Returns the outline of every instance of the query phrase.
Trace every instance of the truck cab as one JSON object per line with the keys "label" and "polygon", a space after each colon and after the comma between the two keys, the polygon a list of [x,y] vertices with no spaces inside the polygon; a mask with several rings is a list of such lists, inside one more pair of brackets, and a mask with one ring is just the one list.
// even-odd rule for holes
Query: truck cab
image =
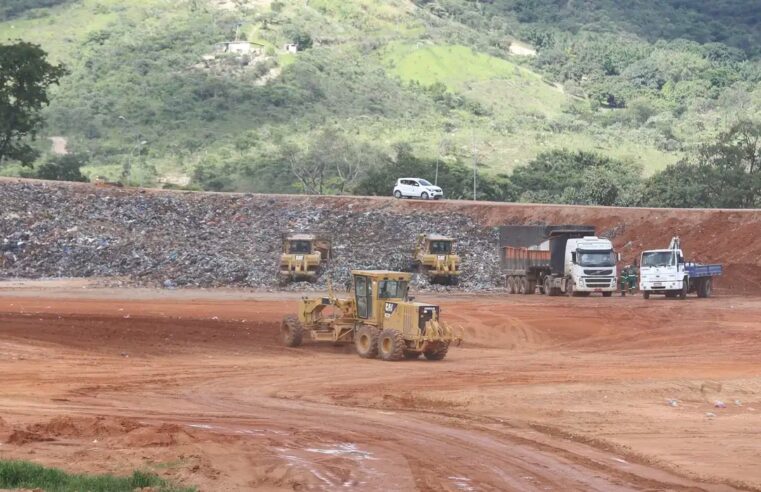
{"label": "truck cab", "polygon": [[568,239],[566,246],[565,276],[571,279],[572,283],[571,292],[587,293],[596,292],[601,292],[607,297],[617,290],[617,266],[618,257],[614,250],[611,242],[607,239],[594,236],[585,236],[585,237]]}
{"label": "truck cab", "polygon": [[640,290],[648,295],[652,293],[662,293],[670,297],[684,289],[685,275],[685,263],[683,254],[681,249],[661,249],[645,251],[641,254],[640,269]]}

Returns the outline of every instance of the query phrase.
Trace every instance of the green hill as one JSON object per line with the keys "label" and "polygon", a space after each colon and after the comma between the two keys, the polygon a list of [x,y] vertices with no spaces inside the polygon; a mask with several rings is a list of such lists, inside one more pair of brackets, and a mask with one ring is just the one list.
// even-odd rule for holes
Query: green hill
{"label": "green hill", "polygon": [[[683,2],[668,0],[653,11],[649,2],[634,2],[627,10],[610,0],[593,10],[587,2],[522,0],[473,2],[462,0],[419,1],[321,0],[294,2],[259,0],[135,0],[29,0],[8,2],[0,10],[0,42],[21,39],[40,43],[53,59],[65,62],[72,71],[53,95],[40,148],[49,152],[47,137],[65,136],[69,150],[90,157],[85,173],[149,185],[166,182],[244,191],[299,191],[305,161],[330,174],[332,192],[352,182],[334,168],[343,159],[360,163],[354,177],[392,157],[400,144],[409,144],[416,155],[452,162],[478,161],[484,173],[507,173],[544,151],[561,148],[593,151],[638,164],[649,174],[676,161],[690,148],[721,131],[739,115],[759,115],[761,70],[756,54],[759,18],[751,0]],[[255,53],[243,56],[216,52],[215,45],[236,39],[251,41]],[[538,56],[514,54],[519,39],[537,48]],[[24,171],[10,164],[0,171],[12,175]],[[297,54],[284,50],[288,43],[300,43]],[[741,16],[743,4],[752,13]]]}

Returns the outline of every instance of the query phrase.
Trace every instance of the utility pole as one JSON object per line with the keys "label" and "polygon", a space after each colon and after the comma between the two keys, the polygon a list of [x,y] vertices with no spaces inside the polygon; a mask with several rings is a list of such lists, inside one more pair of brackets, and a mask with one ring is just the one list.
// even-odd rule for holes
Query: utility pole
{"label": "utility pole", "polygon": [[472,145],[473,167],[473,200],[475,201],[477,198],[477,149],[475,139],[475,131],[476,130],[472,129]]}

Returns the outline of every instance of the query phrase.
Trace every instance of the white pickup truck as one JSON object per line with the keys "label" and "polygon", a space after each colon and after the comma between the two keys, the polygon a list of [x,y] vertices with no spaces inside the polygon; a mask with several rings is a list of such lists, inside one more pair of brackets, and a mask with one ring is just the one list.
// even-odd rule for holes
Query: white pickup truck
{"label": "white pickup truck", "polygon": [[705,298],[711,295],[713,288],[713,279],[723,273],[722,264],[700,264],[685,261],[679,238],[673,237],[667,249],[651,250],[644,251],[641,256],[640,269],[640,289],[645,299],[649,299],[652,294],[664,295],[669,298],[676,298],[685,299],[688,293],[696,292],[698,297]]}

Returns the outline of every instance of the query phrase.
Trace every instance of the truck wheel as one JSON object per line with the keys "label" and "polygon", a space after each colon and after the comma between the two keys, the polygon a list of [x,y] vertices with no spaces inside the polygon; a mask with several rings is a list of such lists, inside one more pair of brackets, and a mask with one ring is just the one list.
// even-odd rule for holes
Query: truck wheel
{"label": "truck wheel", "polygon": [[397,330],[391,329],[384,329],[380,334],[378,341],[378,352],[381,359],[385,361],[396,361],[400,360],[404,357],[404,353],[406,346],[402,333]]}
{"label": "truck wheel", "polygon": [[614,292],[607,291],[609,292],[602,292],[603,297],[611,297],[613,293]]}
{"label": "truck wheel", "polygon": [[537,285],[536,286],[536,281],[530,280],[529,279],[528,288],[528,294],[532,295],[535,294]]}
{"label": "truck wheel", "polygon": [[435,349],[426,351],[425,350],[424,355],[427,360],[436,361],[443,360],[446,356],[448,351],[449,343],[444,343],[440,345]]}
{"label": "truck wheel", "polygon": [[514,277],[510,276],[508,276],[506,282],[506,284],[507,290],[509,294],[515,294],[515,284]]}
{"label": "truck wheel", "polygon": [[571,279],[567,279],[569,280],[566,280],[566,294],[571,297],[575,297],[576,295],[574,289],[574,283]]}
{"label": "truck wheel", "polygon": [[697,291],[698,297],[702,298],[706,298],[710,296],[711,292],[711,278],[702,279],[697,287]]}
{"label": "truck wheel", "polygon": [[363,358],[375,358],[378,354],[378,330],[372,326],[364,325],[357,330],[355,337],[355,345],[358,355]]}
{"label": "truck wheel", "polygon": [[288,316],[284,318],[281,327],[281,333],[284,344],[289,347],[296,347],[301,345],[303,337],[303,327],[296,316]]}
{"label": "truck wheel", "polygon": [[648,291],[643,291],[642,294],[643,294],[643,298],[646,300],[650,298],[650,292]]}
{"label": "truck wheel", "polygon": [[545,277],[544,282],[544,293],[549,296],[550,296],[554,295],[553,290],[551,287],[550,277]]}
{"label": "truck wheel", "polygon": [[524,277],[520,277],[519,284],[519,294],[523,295],[527,295],[528,293],[528,280]]}
{"label": "truck wheel", "polygon": [[712,292],[712,280],[713,279],[709,278],[705,280],[704,297],[707,298],[711,296]]}
{"label": "truck wheel", "polygon": [[689,288],[688,282],[686,278],[683,282],[683,286],[681,290],[680,292],[679,290],[679,299],[682,300],[686,299]]}

